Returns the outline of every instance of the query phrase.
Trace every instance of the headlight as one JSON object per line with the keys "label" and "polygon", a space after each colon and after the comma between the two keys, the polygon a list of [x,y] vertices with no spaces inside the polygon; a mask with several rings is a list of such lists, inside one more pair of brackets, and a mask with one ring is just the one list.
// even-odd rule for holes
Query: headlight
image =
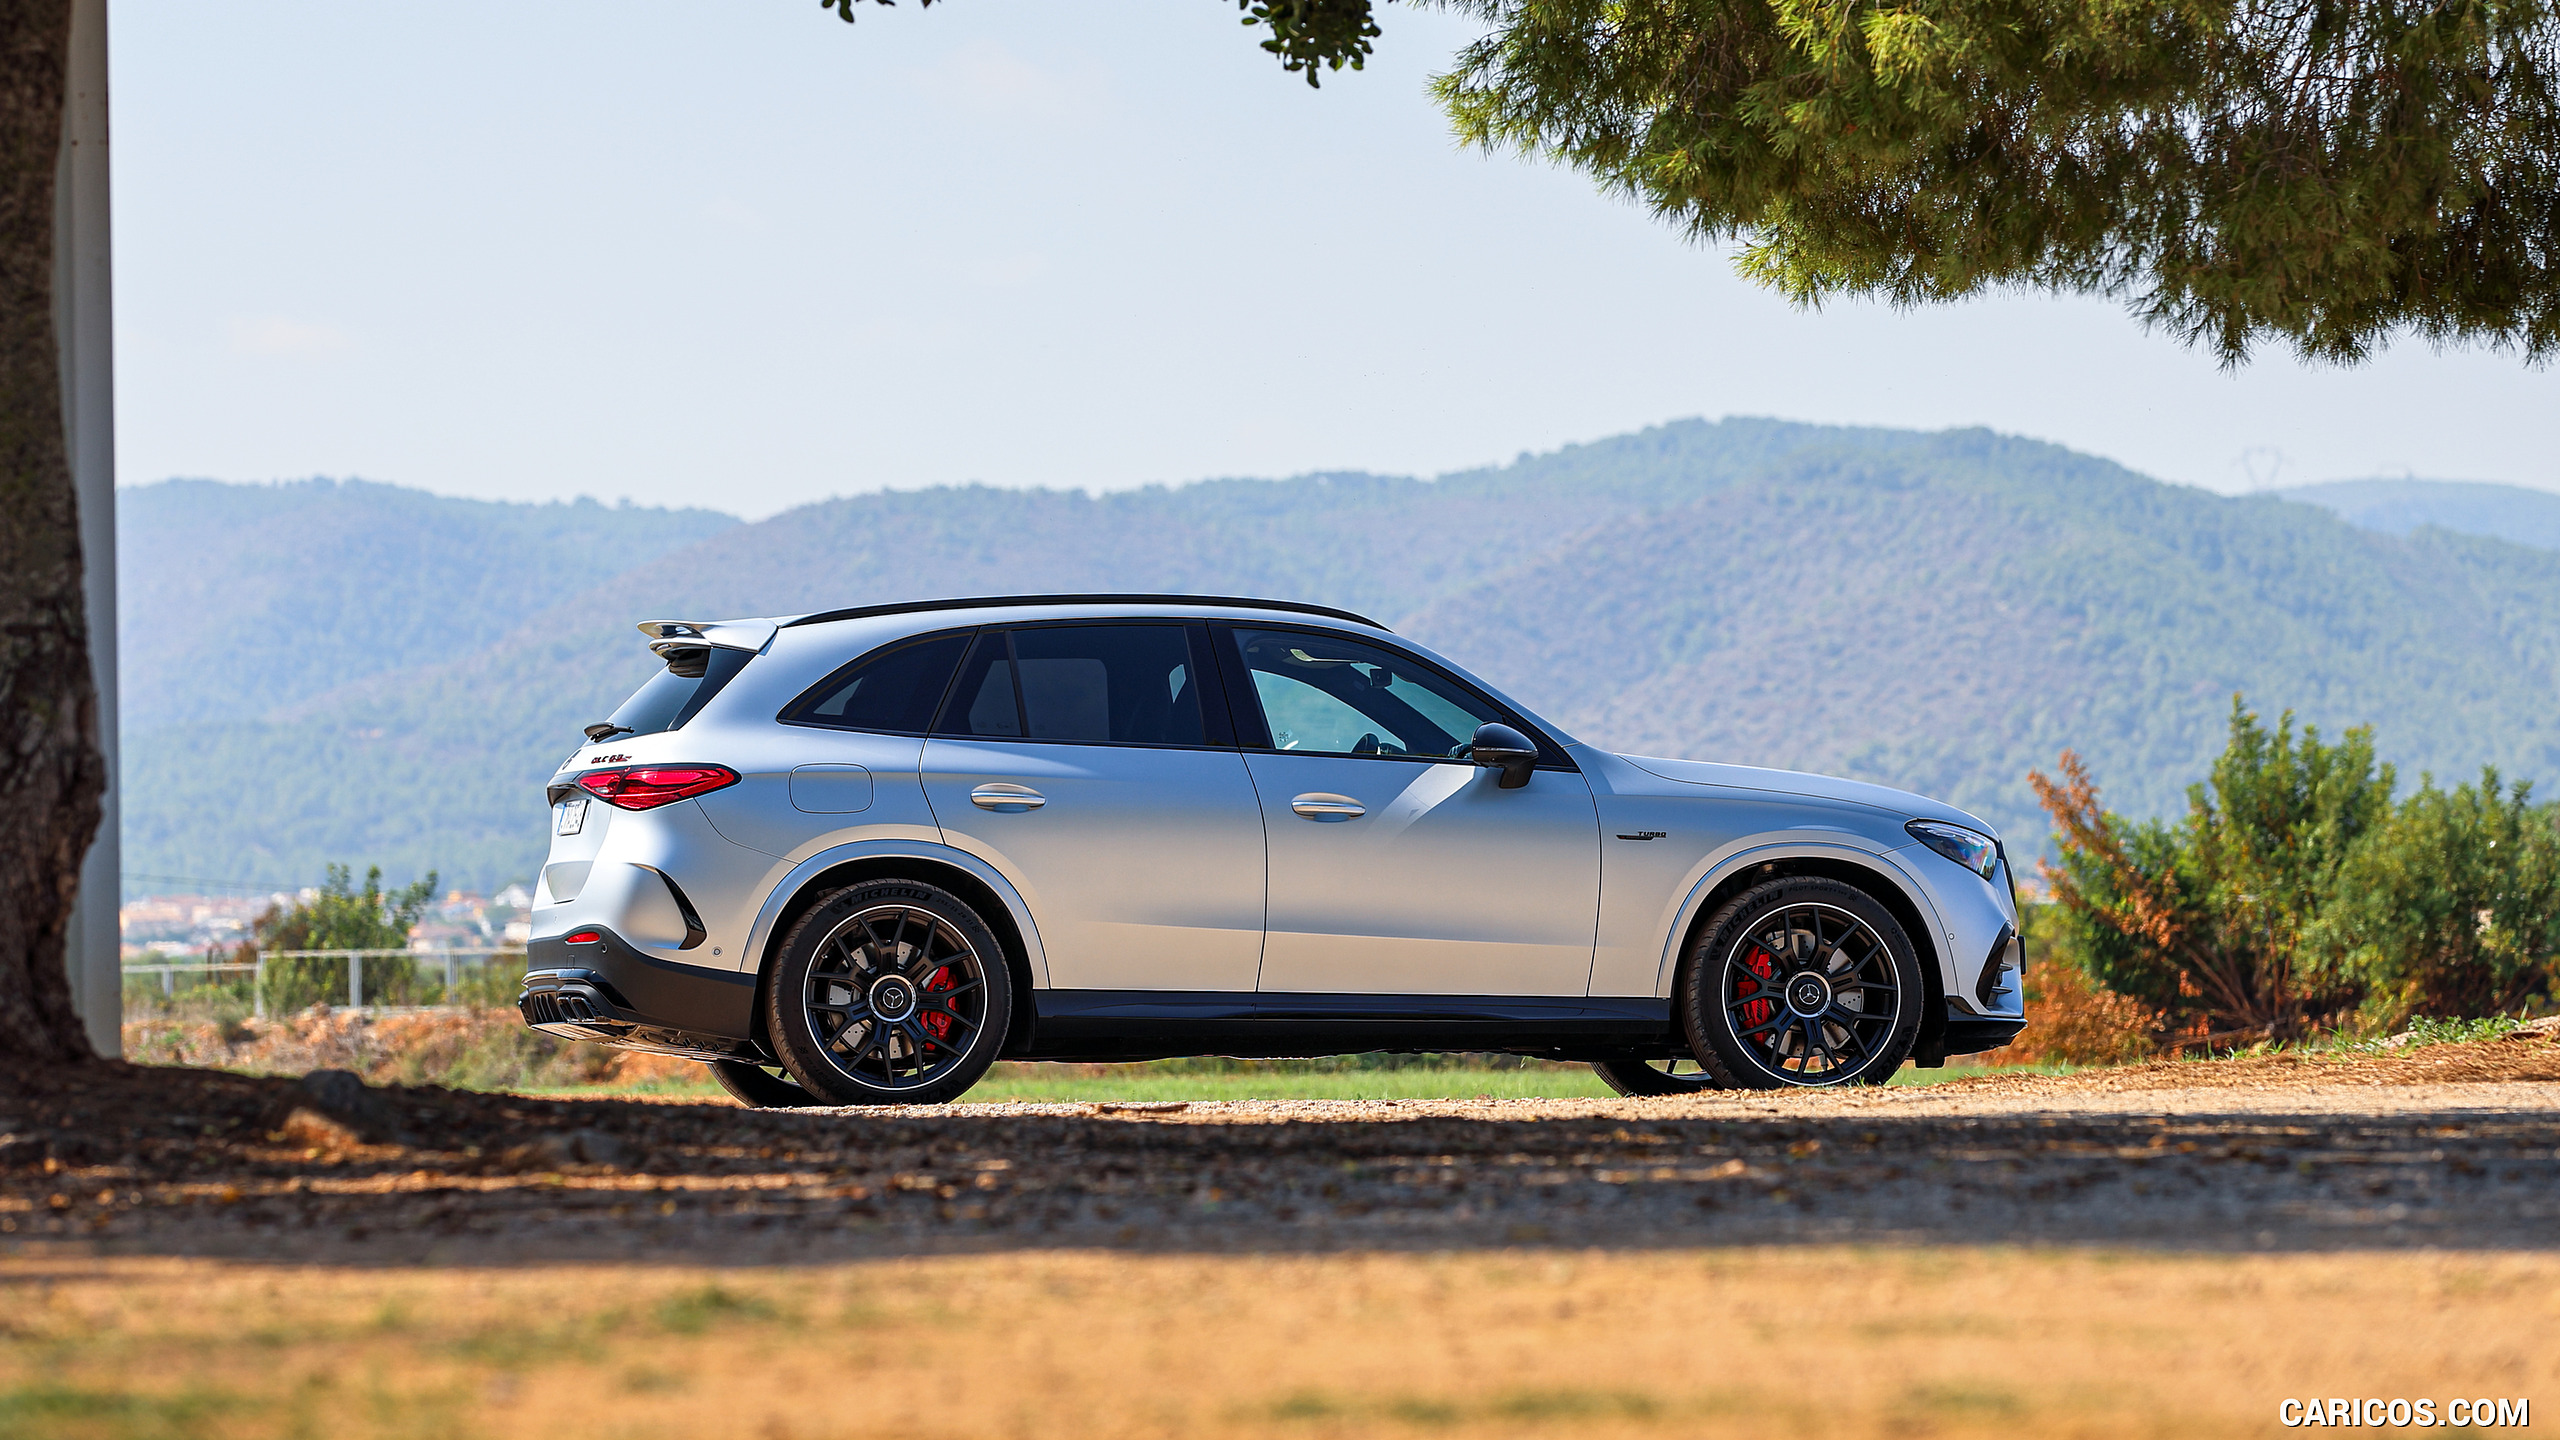
{"label": "headlight", "polygon": [[1927,820],[1913,820],[1906,825],[1906,831],[1925,846],[1987,880],[1996,873],[1999,861],[1999,847],[1991,837],[1952,823]]}

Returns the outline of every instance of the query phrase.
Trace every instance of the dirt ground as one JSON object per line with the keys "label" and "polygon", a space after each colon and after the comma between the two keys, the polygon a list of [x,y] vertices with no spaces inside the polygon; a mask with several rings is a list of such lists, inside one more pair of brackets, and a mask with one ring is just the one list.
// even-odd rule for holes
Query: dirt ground
{"label": "dirt ground", "polygon": [[90,1252],[393,1263],[638,1258],[748,1264],[1050,1246],[1261,1252],[1534,1244],[1669,1247],[1771,1243],[2108,1243],[2215,1249],[2546,1247],[2560,1232],[2560,1043],[2538,1036],[2377,1055],[2171,1063],[2066,1076],[1989,1077],[1915,1089],[1781,1094],[1730,1092],[1669,1101],[1241,1102],[1190,1106],[963,1105],[880,1111],[744,1111],[725,1105],[543,1100],[398,1087],[361,1088],[343,1117],[293,1082],[119,1065],[0,1088],[0,1246],[78,1245]]}
{"label": "dirt ground", "polygon": [[205,1072],[107,1066],[73,1077],[0,1073],[0,1432],[16,1436],[520,1435],[967,1436],[1499,1434],[2126,1435],[2265,1433],[2284,1397],[2560,1397],[2560,1048],[2533,1037],[2376,1055],[2274,1057],[1831,1095],[1716,1094],[1675,1101],[1284,1102],[1167,1106],[958,1106],[890,1112],[750,1112],[717,1105],[534,1100],[393,1087],[342,1092]]}

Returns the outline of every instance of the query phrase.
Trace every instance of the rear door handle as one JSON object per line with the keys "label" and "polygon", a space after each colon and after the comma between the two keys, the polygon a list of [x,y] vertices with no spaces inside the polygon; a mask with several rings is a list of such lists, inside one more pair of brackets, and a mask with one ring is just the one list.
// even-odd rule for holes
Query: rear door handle
{"label": "rear door handle", "polygon": [[1312,792],[1296,796],[1291,803],[1292,810],[1301,817],[1318,820],[1345,820],[1365,815],[1365,808],[1351,797],[1325,792]]}
{"label": "rear door handle", "polygon": [[979,785],[971,791],[969,797],[974,804],[987,810],[1005,813],[1019,813],[1038,809],[1045,805],[1045,796],[1026,786],[1000,782]]}

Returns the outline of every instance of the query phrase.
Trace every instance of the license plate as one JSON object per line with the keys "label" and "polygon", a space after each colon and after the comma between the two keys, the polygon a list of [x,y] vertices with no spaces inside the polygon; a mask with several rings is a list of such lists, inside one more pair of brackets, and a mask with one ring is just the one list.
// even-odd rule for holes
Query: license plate
{"label": "license plate", "polygon": [[581,832],[585,815],[590,801],[586,798],[576,798],[564,802],[558,809],[555,828],[555,834],[563,836],[577,835]]}

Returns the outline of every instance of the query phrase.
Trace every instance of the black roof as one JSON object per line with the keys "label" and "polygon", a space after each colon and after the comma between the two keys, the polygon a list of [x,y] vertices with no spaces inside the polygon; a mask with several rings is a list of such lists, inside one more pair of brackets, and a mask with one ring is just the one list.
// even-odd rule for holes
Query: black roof
{"label": "black roof", "polygon": [[810,614],[787,623],[794,626],[895,614],[955,609],[1062,605],[1170,605],[1269,610],[1314,615],[1347,621],[1383,630],[1388,628],[1362,615],[1335,608],[1289,601],[1217,596],[1161,594],[1043,594],[1010,596],[978,596],[864,606]]}

